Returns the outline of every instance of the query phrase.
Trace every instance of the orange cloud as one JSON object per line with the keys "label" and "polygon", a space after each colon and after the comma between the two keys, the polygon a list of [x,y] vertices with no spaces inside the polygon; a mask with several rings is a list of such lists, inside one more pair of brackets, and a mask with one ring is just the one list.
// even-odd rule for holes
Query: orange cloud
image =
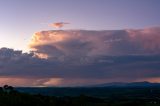
{"label": "orange cloud", "polygon": [[61,28],[65,25],[70,23],[62,22],[55,22],[57,23],[53,23],[48,26],[50,26],[56,28]]}
{"label": "orange cloud", "polygon": [[146,81],[154,83],[160,83],[160,77],[152,77],[150,78],[139,79],[135,81],[141,81],[139,82],[143,81]]}
{"label": "orange cloud", "polygon": [[33,79],[23,78],[7,77],[1,77],[0,79],[0,83],[1,85],[0,86],[2,86],[6,84],[14,86],[34,86],[36,85],[32,82],[35,81]]}
{"label": "orange cloud", "polygon": [[43,86],[58,86],[62,84],[63,79],[61,78],[52,78],[48,79],[49,80],[45,82],[44,81]]}
{"label": "orange cloud", "polygon": [[31,78],[25,77],[27,78],[23,77],[25,78],[19,77],[0,77],[0,86],[6,85],[6,84],[14,86],[43,86],[41,87],[46,86],[59,86],[61,84],[61,80],[63,79],[59,78]]}

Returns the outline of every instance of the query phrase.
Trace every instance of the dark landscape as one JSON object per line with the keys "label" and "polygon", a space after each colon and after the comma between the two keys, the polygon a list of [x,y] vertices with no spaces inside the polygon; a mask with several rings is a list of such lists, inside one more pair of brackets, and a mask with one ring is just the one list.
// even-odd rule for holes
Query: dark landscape
{"label": "dark landscape", "polygon": [[160,84],[158,83],[141,82],[135,83],[129,83],[125,84],[120,83],[104,84],[100,87],[99,85],[94,87],[22,87],[14,88],[10,86],[6,85],[5,86],[0,88],[0,106],[20,106],[18,105],[28,106],[32,105],[37,106],[136,106],[160,106]]}

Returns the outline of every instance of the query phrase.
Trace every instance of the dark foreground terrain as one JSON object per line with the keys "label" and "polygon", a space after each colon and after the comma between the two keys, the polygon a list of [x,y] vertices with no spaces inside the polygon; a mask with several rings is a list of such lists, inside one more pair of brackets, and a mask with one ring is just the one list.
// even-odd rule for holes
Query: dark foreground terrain
{"label": "dark foreground terrain", "polygon": [[0,89],[0,106],[160,106],[160,87],[108,87],[80,88],[14,88],[10,86],[5,86],[1,88]]}

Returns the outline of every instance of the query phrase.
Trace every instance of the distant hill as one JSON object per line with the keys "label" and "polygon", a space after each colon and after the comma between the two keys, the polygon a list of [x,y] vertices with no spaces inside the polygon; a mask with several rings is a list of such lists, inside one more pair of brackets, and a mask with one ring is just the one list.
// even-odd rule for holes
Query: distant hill
{"label": "distant hill", "polygon": [[124,83],[120,82],[119,82],[112,82],[114,83],[109,83],[93,85],[89,86],[77,87],[21,87],[15,88],[17,91],[26,93],[35,94],[39,94],[53,96],[78,96],[82,94],[90,96],[101,97],[107,97],[107,96],[115,94],[118,95],[122,93],[126,94],[130,94],[130,93],[134,95],[135,93],[142,94],[144,93],[142,92],[147,92],[149,94],[154,91],[155,94],[160,93],[160,83],[141,82]]}
{"label": "distant hill", "polygon": [[145,81],[143,82],[134,82],[130,83],[118,82],[107,83],[94,85],[88,86],[91,87],[160,87],[160,83],[152,83]]}

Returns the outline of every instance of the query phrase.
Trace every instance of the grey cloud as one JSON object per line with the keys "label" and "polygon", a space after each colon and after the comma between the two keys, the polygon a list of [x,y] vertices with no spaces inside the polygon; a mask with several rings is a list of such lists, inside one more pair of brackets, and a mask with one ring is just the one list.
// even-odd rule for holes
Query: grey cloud
{"label": "grey cloud", "polygon": [[27,87],[30,81],[32,87],[33,86],[44,86],[57,85],[61,86],[68,85],[72,86],[76,85],[76,80],[78,85],[81,84],[86,84],[99,83],[117,81],[134,81],[140,79],[149,78],[160,77],[160,65],[159,67],[160,61],[160,55],[136,55],[114,56],[102,56],[91,59],[92,61],[81,64],[80,62],[75,64],[72,63],[72,59],[69,59],[65,61],[58,61],[51,58],[52,59],[41,59],[37,57],[36,57],[32,54],[23,53],[20,51],[15,51],[12,49],[2,48],[4,49],[0,49],[0,56],[1,60],[0,65],[0,73],[1,77],[14,78],[23,78],[24,84],[26,81]]}

